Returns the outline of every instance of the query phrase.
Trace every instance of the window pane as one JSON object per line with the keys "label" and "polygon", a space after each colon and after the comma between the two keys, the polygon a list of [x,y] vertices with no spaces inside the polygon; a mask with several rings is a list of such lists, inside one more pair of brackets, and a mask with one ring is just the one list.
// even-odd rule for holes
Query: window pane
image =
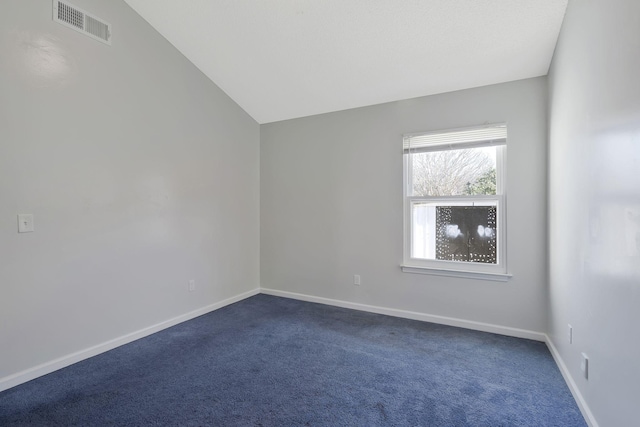
{"label": "window pane", "polygon": [[497,207],[495,201],[483,201],[484,206],[479,206],[475,203],[467,201],[454,204],[450,203],[416,202],[412,204],[412,229],[411,258],[497,264]]}
{"label": "window pane", "polygon": [[412,205],[412,258],[431,259],[435,259],[436,247],[436,206],[431,203],[416,203]]}
{"label": "window pane", "polygon": [[466,195],[496,195],[496,147],[479,147],[465,149],[411,153],[412,167],[411,174],[412,196],[443,196]]}

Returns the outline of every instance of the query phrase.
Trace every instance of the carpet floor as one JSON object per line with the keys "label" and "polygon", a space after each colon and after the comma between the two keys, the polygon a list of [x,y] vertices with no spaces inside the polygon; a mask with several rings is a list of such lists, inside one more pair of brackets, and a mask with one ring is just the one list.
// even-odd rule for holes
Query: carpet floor
{"label": "carpet floor", "polygon": [[0,426],[130,426],[150,425],[199,426],[587,426],[545,343],[263,295],[257,295],[0,393]]}

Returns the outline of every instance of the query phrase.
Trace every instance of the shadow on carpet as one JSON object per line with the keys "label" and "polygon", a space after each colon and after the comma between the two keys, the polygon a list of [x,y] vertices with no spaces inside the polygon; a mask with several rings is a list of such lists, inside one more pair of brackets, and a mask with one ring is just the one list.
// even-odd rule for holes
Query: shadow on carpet
{"label": "shadow on carpet", "polygon": [[545,343],[263,295],[258,295],[0,393],[0,426],[103,426],[108,425],[243,426],[587,426]]}

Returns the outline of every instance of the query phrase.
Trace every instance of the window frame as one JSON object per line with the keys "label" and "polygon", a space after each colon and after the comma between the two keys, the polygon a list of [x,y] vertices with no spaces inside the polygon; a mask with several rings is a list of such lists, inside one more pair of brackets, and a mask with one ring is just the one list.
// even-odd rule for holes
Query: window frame
{"label": "window frame", "polygon": [[[421,151],[431,152],[489,146],[496,146],[496,195],[423,196],[408,195],[413,188],[412,177],[413,166],[411,152],[406,147],[408,139],[421,136],[436,135],[477,130],[487,128],[506,127],[506,122],[487,125],[416,133],[403,135],[403,258],[402,271],[409,273],[415,273],[462,277],[486,280],[505,281],[512,277],[507,272],[507,240],[506,232],[507,212],[506,195],[507,137],[491,142],[482,139],[477,141],[444,145],[422,146]],[[412,206],[416,203],[436,203],[449,202],[457,204],[466,201],[473,203],[480,203],[490,201],[496,203],[497,257],[497,264],[490,264],[466,261],[438,260],[412,257],[413,223],[412,219],[413,211]]]}

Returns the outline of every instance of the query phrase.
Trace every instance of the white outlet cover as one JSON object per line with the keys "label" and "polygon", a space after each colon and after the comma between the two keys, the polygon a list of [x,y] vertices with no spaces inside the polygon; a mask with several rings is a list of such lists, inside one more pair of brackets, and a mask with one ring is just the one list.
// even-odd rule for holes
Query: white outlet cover
{"label": "white outlet cover", "polygon": [[588,379],[589,373],[589,359],[587,354],[585,353],[581,353],[582,360],[580,368],[583,373],[585,379]]}
{"label": "white outlet cover", "polygon": [[34,214],[18,214],[18,232],[21,233],[34,232]]}

